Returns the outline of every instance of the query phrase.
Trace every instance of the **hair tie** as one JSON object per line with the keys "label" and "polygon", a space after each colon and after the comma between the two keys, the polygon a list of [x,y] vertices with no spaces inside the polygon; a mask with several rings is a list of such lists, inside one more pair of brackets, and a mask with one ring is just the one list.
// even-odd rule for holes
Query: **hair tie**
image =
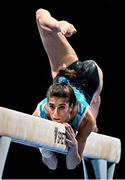
{"label": "hair tie", "polygon": [[67,85],[69,84],[69,80],[65,77],[59,77],[58,79],[58,83],[62,84]]}

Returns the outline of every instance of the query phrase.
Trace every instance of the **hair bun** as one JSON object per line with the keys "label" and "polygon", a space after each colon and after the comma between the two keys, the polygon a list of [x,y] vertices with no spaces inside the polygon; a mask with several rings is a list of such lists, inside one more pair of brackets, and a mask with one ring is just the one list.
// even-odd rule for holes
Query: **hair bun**
{"label": "hair bun", "polygon": [[66,85],[69,84],[69,80],[65,77],[58,77],[58,83]]}

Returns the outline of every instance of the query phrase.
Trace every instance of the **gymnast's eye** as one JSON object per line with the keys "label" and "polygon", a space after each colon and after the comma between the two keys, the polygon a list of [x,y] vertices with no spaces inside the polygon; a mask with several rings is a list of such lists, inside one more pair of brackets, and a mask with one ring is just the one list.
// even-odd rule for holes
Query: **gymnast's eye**
{"label": "gymnast's eye", "polygon": [[56,107],[52,104],[49,104],[49,108],[52,110],[56,109],[54,108]]}
{"label": "gymnast's eye", "polygon": [[49,106],[50,110],[54,111],[57,107],[57,110],[61,111],[65,110],[68,106],[64,104],[59,104],[61,105],[56,106],[53,104],[49,103]]}
{"label": "gymnast's eye", "polygon": [[67,107],[66,106],[62,105],[58,107],[59,110],[63,110]]}

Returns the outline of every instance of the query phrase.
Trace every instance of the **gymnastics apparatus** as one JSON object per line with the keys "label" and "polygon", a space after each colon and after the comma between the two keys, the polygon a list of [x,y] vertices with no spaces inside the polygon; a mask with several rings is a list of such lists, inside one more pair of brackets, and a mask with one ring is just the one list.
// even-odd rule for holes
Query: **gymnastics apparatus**
{"label": "gymnastics apparatus", "polygon": [[[52,151],[58,152],[63,154],[67,154],[67,147],[65,144],[65,138],[66,138],[64,125],[56,122],[48,121],[32,115],[20,112],[6,108],[0,106],[0,178],[2,178],[5,163],[9,148],[11,142],[19,143],[38,148],[40,147],[44,147]],[[86,167],[85,160],[91,161],[94,171],[96,179],[113,179],[116,164],[119,163],[121,155],[121,142],[119,138],[109,136],[97,133],[92,132],[89,136],[85,147],[82,160],[83,166],[84,175],[83,179],[88,179],[88,172]]]}

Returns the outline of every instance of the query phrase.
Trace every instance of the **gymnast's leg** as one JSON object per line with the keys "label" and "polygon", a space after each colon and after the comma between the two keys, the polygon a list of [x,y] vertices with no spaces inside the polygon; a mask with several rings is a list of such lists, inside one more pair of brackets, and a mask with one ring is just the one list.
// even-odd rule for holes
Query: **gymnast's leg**
{"label": "gymnast's leg", "polygon": [[98,87],[94,94],[93,95],[92,99],[90,104],[91,110],[96,120],[98,115],[100,105],[101,103],[101,99],[100,95],[103,87],[103,73],[100,67],[96,64],[97,69],[98,73],[99,82]]}
{"label": "gymnast's leg", "polygon": [[38,27],[39,33],[44,47],[49,59],[52,75],[53,79],[56,76],[58,68],[64,64],[67,66],[78,60],[77,54],[76,53],[67,40],[66,36],[67,37],[69,37],[76,33],[76,30],[74,26],[66,21],[59,21],[52,17],[50,13],[47,10],[43,9],[39,9],[36,13],[36,20]]}

